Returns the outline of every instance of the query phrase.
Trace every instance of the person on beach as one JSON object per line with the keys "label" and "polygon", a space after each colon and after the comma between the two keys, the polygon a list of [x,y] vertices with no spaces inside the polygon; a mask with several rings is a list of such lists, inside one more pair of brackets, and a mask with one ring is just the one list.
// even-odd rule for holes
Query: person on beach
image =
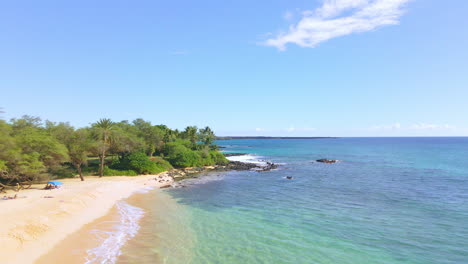
{"label": "person on beach", "polygon": [[7,198],[6,194],[3,198],[2,196],[2,200],[7,200],[16,199],[17,198],[17,194],[13,195],[15,196],[8,196]]}

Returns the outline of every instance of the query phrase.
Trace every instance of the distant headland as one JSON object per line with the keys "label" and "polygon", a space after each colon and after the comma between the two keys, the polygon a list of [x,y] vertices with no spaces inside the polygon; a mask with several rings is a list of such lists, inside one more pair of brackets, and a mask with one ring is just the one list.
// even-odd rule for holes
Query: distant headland
{"label": "distant headland", "polygon": [[229,136],[219,137],[220,136],[216,137],[216,140],[228,140],[247,139],[334,139],[338,137],[279,137],[259,136]]}

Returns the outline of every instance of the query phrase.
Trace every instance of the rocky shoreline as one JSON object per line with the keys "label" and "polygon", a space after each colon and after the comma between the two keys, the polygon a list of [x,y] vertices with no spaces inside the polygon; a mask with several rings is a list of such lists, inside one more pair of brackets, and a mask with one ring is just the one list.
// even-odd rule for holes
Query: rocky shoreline
{"label": "rocky shoreline", "polygon": [[[180,181],[185,179],[196,178],[200,175],[209,172],[213,172],[234,171],[249,171],[264,172],[273,170],[278,168],[278,164],[267,162],[263,165],[252,163],[236,161],[231,161],[226,165],[219,165],[200,167],[195,167],[179,169],[173,169],[169,171],[162,173],[161,176],[167,176],[172,178],[176,181]],[[232,154],[227,154],[226,157],[233,156],[246,155],[239,153]]]}

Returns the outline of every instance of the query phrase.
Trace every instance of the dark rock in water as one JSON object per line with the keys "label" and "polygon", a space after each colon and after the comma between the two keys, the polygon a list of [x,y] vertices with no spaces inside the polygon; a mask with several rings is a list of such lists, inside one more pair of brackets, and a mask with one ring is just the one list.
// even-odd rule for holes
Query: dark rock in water
{"label": "dark rock in water", "polygon": [[288,176],[285,178],[289,179],[293,179],[293,177],[292,176]]}
{"label": "dark rock in water", "polygon": [[223,153],[225,157],[239,156],[243,156],[248,154],[246,153]]}
{"label": "dark rock in water", "polygon": [[278,165],[270,162],[267,162],[267,165],[263,167],[262,171],[268,171],[278,168]]}
{"label": "dark rock in water", "polygon": [[236,161],[232,161],[227,165],[227,169],[230,170],[249,170],[258,168],[258,165],[257,165],[253,163],[248,163]]}
{"label": "dark rock in water", "polygon": [[323,159],[318,159],[320,160],[315,160],[318,162],[330,164],[338,162],[338,160]]}
{"label": "dark rock in water", "polygon": [[275,169],[279,166],[278,165],[267,161],[266,165],[260,165],[253,163],[249,163],[236,161],[232,161],[226,166],[226,170],[235,170],[239,171],[246,170],[253,170],[261,172],[268,171]]}

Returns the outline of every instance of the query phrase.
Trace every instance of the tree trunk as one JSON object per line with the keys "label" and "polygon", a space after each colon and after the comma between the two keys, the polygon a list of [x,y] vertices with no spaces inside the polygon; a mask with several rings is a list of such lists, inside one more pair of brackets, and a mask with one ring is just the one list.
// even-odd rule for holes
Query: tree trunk
{"label": "tree trunk", "polygon": [[83,178],[81,165],[80,163],[77,167],[78,172],[79,174],[79,178],[80,176],[81,181],[84,181],[84,176]]}
{"label": "tree trunk", "polygon": [[100,156],[100,164],[99,173],[99,177],[102,177],[103,175],[104,166],[105,158],[105,152],[104,150]]}
{"label": "tree trunk", "polygon": [[99,177],[102,177],[103,175],[104,165],[105,159],[105,155],[108,139],[107,133],[105,133],[104,136],[103,141],[103,145],[102,154],[100,156],[100,162]]}

